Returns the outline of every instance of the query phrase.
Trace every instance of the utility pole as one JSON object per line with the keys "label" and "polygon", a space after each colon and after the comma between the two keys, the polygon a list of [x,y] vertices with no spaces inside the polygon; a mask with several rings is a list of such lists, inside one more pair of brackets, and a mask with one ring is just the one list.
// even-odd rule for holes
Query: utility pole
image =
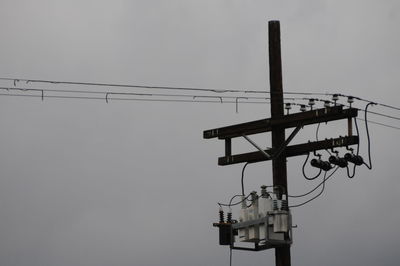
{"label": "utility pole", "polygon": [[[269,21],[269,59],[270,81],[271,114],[271,120],[280,119],[284,116],[283,95],[281,52],[280,33],[280,25],[279,21]],[[281,153],[280,155],[272,160],[273,186],[282,189],[281,193],[287,193],[287,168],[286,157]],[[275,248],[275,254],[276,266],[291,266],[290,251],[290,246],[284,246]],[[273,126],[271,131],[272,141],[272,148],[277,149],[285,143],[285,128],[278,125],[279,126]]]}
{"label": "utility pole", "polygon": [[[358,109],[352,108],[345,108],[341,105],[324,105],[324,108],[307,110],[290,114],[284,114],[284,99],[283,94],[280,31],[280,21],[269,21],[269,58],[270,80],[271,117],[239,124],[206,130],[202,133],[205,139],[217,138],[225,141],[225,155],[218,158],[218,164],[222,166],[243,163],[254,163],[263,161],[272,160],[272,167],[273,183],[275,200],[288,203],[284,197],[288,198],[287,177],[287,157],[304,156],[316,151],[350,146],[359,144],[359,137],[352,134],[352,119],[358,116]],[[261,217],[246,218],[234,223],[231,218],[225,222],[223,218],[223,210],[219,224],[214,222],[214,226],[219,227],[220,235],[220,245],[230,245],[231,249],[251,251],[258,251],[270,249],[275,249],[276,266],[291,266],[290,247],[292,243],[292,230],[290,208],[287,204],[283,209],[281,204],[280,210],[269,211]],[[348,135],[323,140],[309,141],[301,144],[289,145],[298,132],[305,126],[347,119]],[[333,161],[327,161],[321,160],[320,155],[314,162],[313,166],[325,171],[332,169],[331,163],[337,167],[346,167],[348,161],[354,164],[360,163],[360,156],[351,153],[348,159],[333,156]],[[241,138],[245,139],[259,151],[237,154],[232,154],[232,138]],[[272,147],[264,150],[247,136],[271,131]],[[256,231],[260,226],[264,233],[247,238],[245,234],[237,236],[239,230],[251,230]],[[285,135],[285,129],[295,128],[286,139]],[[235,243],[251,242],[254,246],[235,245]]]}

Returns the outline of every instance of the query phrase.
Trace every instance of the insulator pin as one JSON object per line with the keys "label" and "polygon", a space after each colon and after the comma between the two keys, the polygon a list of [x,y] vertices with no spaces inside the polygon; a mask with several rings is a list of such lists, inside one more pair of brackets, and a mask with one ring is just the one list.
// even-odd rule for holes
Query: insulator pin
{"label": "insulator pin", "polygon": [[309,105],[312,110],[313,108],[313,107],[315,104],[315,99],[311,98],[312,99],[309,99],[308,105]]}
{"label": "insulator pin", "polygon": [[219,211],[219,223],[224,223],[224,212],[222,208],[220,208]]}
{"label": "insulator pin", "polygon": [[227,223],[232,224],[232,212],[228,212],[227,215]]}
{"label": "insulator pin", "polygon": [[293,107],[291,107],[291,103],[286,103],[285,106],[286,111],[287,109],[287,114],[289,114],[289,110]]}
{"label": "insulator pin", "polygon": [[339,95],[337,94],[333,94],[332,98],[332,102],[333,100],[335,107],[336,105],[336,104],[339,99]]}

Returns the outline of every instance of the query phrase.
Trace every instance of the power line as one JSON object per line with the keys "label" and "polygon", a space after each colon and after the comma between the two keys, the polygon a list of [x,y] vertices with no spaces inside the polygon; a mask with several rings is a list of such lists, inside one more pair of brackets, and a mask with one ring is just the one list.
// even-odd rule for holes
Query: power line
{"label": "power line", "polygon": [[[313,100],[322,102],[326,102],[333,103],[336,105],[340,105],[346,107],[351,107],[363,112],[368,112],[368,113],[384,117],[396,120],[400,120],[400,117],[398,117],[381,113],[367,110],[354,107],[341,103],[336,103],[330,100],[325,99],[311,98],[302,98],[302,100]],[[370,103],[371,102],[375,104],[378,105],[377,103],[372,102],[373,101],[362,100],[362,101]],[[379,105],[383,105],[381,104],[379,104]],[[353,97],[352,95],[351,97]]]}
{"label": "power line", "polygon": [[355,96],[348,95],[338,94],[340,96],[349,97],[353,97],[355,99],[365,102],[370,103],[370,102],[380,106],[396,110],[400,111],[400,107],[398,107],[391,105],[386,104],[373,101],[362,98]]}
{"label": "power line", "polygon": [[200,88],[196,87],[184,87],[166,86],[150,85],[128,84],[103,83],[93,82],[88,82],[66,81],[45,80],[39,79],[32,79],[12,78],[8,78],[0,77],[0,80],[9,81],[13,81],[15,86],[19,82],[25,82],[26,84],[31,83],[46,83],[55,84],[74,85],[91,86],[110,87],[131,88],[154,89],[177,90],[181,90],[200,91],[207,92],[222,93],[231,92],[235,93],[239,92],[244,93],[265,93],[267,92],[245,90],[229,89]]}
{"label": "power line", "polygon": [[[262,93],[260,94],[272,93],[269,91],[245,90],[233,89],[219,89],[211,88],[189,87],[165,86],[151,85],[129,84],[104,83],[96,82],[89,82],[67,81],[50,80],[40,79],[11,78],[4,77],[0,77],[0,80],[7,81],[12,81],[15,87],[18,82],[25,82],[26,84],[33,83],[42,83],[55,84],[72,85],[91,86],[108,87],[129,88],[152,89],[176,90],[197,91],[203,92],[224,93]],[[282,94],[289,95],[296,95],[319,96],[333,96],[335,95],[345,97],[352,97],[355,99],[366,102],[373,102],[377,105],[388,108],[396,110],[400,110],[400,107],[372,101],[356,96],[354,96],[336,93],[303,92],[282,92]],[[301,98],[296,98],[296,100],[301,100]],[[387,115],[383,115],[388,117],[393,118]],[[400,120],[400,118],[394,118],[396,119]]]}
{"label": "power line", "polygon": [[[101,91],[85,90],[77,90],[55,89],[29,88],[16,87],[0,87],[1,90],[12,91],[24,91],[22,92],[31,91],[44,92],[65,93],[88,94],[98,94],[105,95],[104,99],[110,95],[145,96],[151,96],[174,97],[198,98],[206,98],[229,99],[244,99],[270,100],[270,97],[259,97],[249,96],[245,97],[233,96],[217,96],[213,95],[193,94],[171,94],[149,93],[145,93],[123,92]],[[298,100],[298,98],[288,97],[287,100]]]}
{"label": "power line", "polygon": [[[140,98],[142,99],[136,98],[124,98],[114,97],[107,100],[124,101],[132,101],[155,102],[162,102],[185,103],[221,103],[221,100],[197,100],[192,98],[192,100],[174,99],[158,99]],[[46,95],[37,95],[27,94],[21,95],[23,94],[18,94],[0,93],[0,96],[20,97],[33,98],[40,98],[43,100],[44,98],[63,99],[70,99],[93,100],[105,100],[105,97],[83,96]],[[369,123],[378,125],[398,130],[400,130],[400,127],[395,126],[379,122],[368,119]],[[252,104],[271,104],[267,101],[242,101],[239,103]],[[238,104],[238,101],[227,100],[229,101],[223,101],[222,103],[234,104]],[[26,91],[36,91],[41,92],[41,89],[23,89]],[[101,92],[103,95],[107,92]],[[365,121],[364,119],[359,118],[360,120]],[[93,92],[94,93],[100,93],[100,92]],[[235,98],[242,98],[238,97],[232,97]],[[49,91],[54,91],[52,90],[46,90]],[[267,97],[263,99],[268,99]]]}
{"label": "power line", "polygon": [[[134,98],[112,98],[112,100],[125,101],[136,101],[159,102],[171,102],[194,103],[221,103],[221,102],[217,100],[213,101],[209,100],[190,100],[168,99],[150,99],[146,98],[142,99]],[[51,95],[47,95],[46,98],[63,99],[73,99],[96,100],[105,100],[105,98],[103,97],[80,96],[67,96]],[[12,94],[0,93],[0,96],[24,97],[37,98],[42,98],[42,96],[40,95],[30,95]],[[240,103],[257,104],[270,104],[267,102],[248,101],[246,102],[242,102]],[[237,102],[233,101],[225,101],[222,103],[228,103],[233,104]]]}
{"label": "power line", "polygon": [[[79,90],[53,89],[32,88],[13,87],[0,87],[0,89],[10,91],[10,90],[27,91],[36,91],[41,92],[42,98],[46,97],[43,92],[66,93],[91,94],[101,94],[105,95],[105,101],[107,102],[112,99],[107,96],[114,95],[120,95],[143,96],[177,97],[196,98],[218,98],[221,102],[225,99],[235,99],[236,103],[240,99],[247,100],[251,99],[258,100],[270,100],[270,97],[260,97],[248,96],[244,97],[234,96],[226,96],[204,95],[182,94],[170,94],[148,93],[120,92],[102,91]],[[313,99],[319,101],[329,101],[327,100],[310,98],[288,97],[284,97],[285,100],[289,100],[293,101],[300,100],[308,100]],[[400,117],[397,117],[381,113],[370,111],[366,111],[369,113],[397,120],[400,120]],[[365,111],[364,109],[356,108],[361,111]],[[296,103],[290,103],[296,105],[301,105]],[[342,104],[341,105],[349,107],[349,106]],[[74,97],[78,99],[80,97]]]}
{"label": "power line", "polygon": [[[176,90],[203,91],[204,92],[225,93],[260,93],[264,94],[271,93],[270,91],[266,91],[230,89],[201,88],[199,87],[189,87],[167,86],[152,85],[132,84],[103,83],[97,82],[89,82],[67,81],[50,80],[40,79],[11,78],[4,77],[0,77],[0,80],[7,81],[12,81],[15,87],[18,82],[25,82],[26,84],[33,83],[46,83],[51,84],[74,85],[90,86],[109,87],[130,88],[153,89]],[[335,94],[330,93],[306,92],[285,92],[282,94],[293,95],[306,95],[327,96],[331,96]],[[278,94],[280,93],[273,92],[273,94]]]}

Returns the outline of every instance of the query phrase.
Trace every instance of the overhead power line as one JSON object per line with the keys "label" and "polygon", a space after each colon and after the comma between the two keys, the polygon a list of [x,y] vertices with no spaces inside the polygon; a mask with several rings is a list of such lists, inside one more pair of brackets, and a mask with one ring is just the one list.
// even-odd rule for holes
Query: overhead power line
{"label": "overhead power line", "polygon": [[[41,79],[36,79],[14,78],[0,77],[0,80],[13,82],[15,87],[19,82],[23,82],[27,84],[32,83],[46,83],[50,84],[71,85],[91,86],[106,87],[128,88],[147,89],[152,89],[175,90],[198,91],[206,92],[221,93],[259,93],[263,94],[272,93],[269,91],[264,91],[240,89],[223,89],[211,88],[189,87],[167,86],[152,85],[132,84],[101,83],[99,82],[90,82],[68,81],[47,80]],[[325,96],[329,96],[334,95],[330,93],[308,92],[284,92],[284,94],[291,95],[306,95]]]}
{"label": "overhead power line", "polygon": [[[112,100],[125,101],[142,101],[153,102],[151,101],[158,102],[175,102],[198,103],[221,103],[219,100],[212,101],[212,100],[190,100],[168,99],[153,99],[145,98],[141,99],[137,98],[112,98]],[[96,100],[103,100],[104,102],[104,97],[79,96],[69,96],[51,95],[47,95],[46,98],[63,99],[73,99]],[[0,96],[24,97],[36,98],[40,98],[43,96],[39,95],[32,95],[12,94],[0,93]],[[258,101],[260,102],[252,101],[248,101],[246,102],[242,102],[240,103],[259,104],[268,104],[268,102],[264,102]],[[223,101],[222,103],[237,103],[234,101]]]}
{"label": "overhead power line", "polygon": [[[27,94],[5,93],[0,93],[0,96],[35,98],[40,98],[43,100],[44,98],[63,99],[97,100],[102,100],[107,102],[111,100],[116,101],[131,101],[154,102],[164,102],[187,103],[221,103],[236,104],[236,111],[238,111],[239,98],[241,100],[240,104],[244,103],[249,104],[270,104],[269,98],[263,97],[247,97],[219,96],[198,95],[164,94],[152,94],[130,93],[108,93],[111,95],[125,95],[141,97],[151,97],[153,96],[166,97],[170,98],[168,99],[134,98],[127,98],[117,97],[107,98],[107,96],[102,97],[90,96],[62,95],[44,95],[44,92],[54,92],[92,94],[99,94],[106,95],[108,92],[92,91],[62,90],[46,89],[36,89],[10,88],[0,87],[0,89],[7,90],[15,90],[28,92],[29,91],[39,92],[41,95]],[[378,122],[368,119],[368,122],[374,124],[394,129],[400,130],[400,127],[389,124]],[[201,100],[202,97],[208,99],[213,98],[216,100]],[[192,99],[176,99],[179,97],[186,97]],[[300,105],[301,104],[293,103],[292,104]],[[294,98],[286,98],[290,100]],[[220,100],[222,99],[230,99],[228,100]],[[359,118],[359,119],[364,121],[364,119]],[[260,101],[253,101],[258,99]],[[251,101],[248,99],[254,99]],[[358,110],[365,111],[360,109]]]}
{"label": "overhead power line", "polygon": [[[123,84],[109,83],[91,82],[65,81],[38,79],[15,78],[1,77],[0,76],[0,80],[13,82],[15,87],[18,82],[25,82],[26,84],[33,83],[63,84],[64,85],[74,85],[89,86],[108,87],[146,89],[153,89],[174,90],[197,91],[202,92],[225,93],[259,93],[263,94],[272,93],[269,91],[264,91],[240,89],[223,89],[211,88],[189,87],[167,86],[150,85],[132,84]],[[293,95],[316,96],[331,96],[336,95],[344,97],[352,97],[355,99],[366,102],[373,102],[378,105],[395,110],[400,110],[400,107],[368,100],[357,96],[354,96],[337,93],[304,92],[283,92],[284,95]],[[276,94],[274,91],[272,94]]]}
{"label": "overhead power line", "polygon": [[[1,90],[11,91],[36,92],[40,92],[40,95],[26,95],[5,93],[1,93],[0,96],[31,97],[39,97],[43,100],[44,98],[73,99],[100,100],[105,100],[108,104],[108,101],[113,100],[160,102],[174,102],[223,103],[235,103],[237,113],[239,103],[246,103],[255,104],[270,103],[270,97],[254,96],[245,95],[248,93],[269,93],[269,91],[241,90],[231,89],[218,89],[187,87],[157,86],[126,84],[119,84],[91,82],[62,81],[35,79],[8,78],[0,77],[0,80],[13,82],[14,87],[0,87]],[[121,88],[162,89],[171,90],[194,91],[203,92],[200,94],[180,94],[129,92],[87,90],[65,89],[32,88],[16,87],[19,82],[24,82],[25,84],[36,83],[61,84],[67,85],[94,86],[112,88]],[[282,94],[291,95],[316,96],[329,96],[338,95],[342,97],[352,97],[355,99],[366,102],[372,102],[359,97],[341,94],[306,92],[285,92]],[[333,103],[329,100],[307,97],[284,97],[284,101],[307,101],[311,100]],[[400,117],[358,108],[356,109],[391,119],[400,120]],[[399,127],[389,124],[368,120],[371,123],[395,129],[400,129]],[[115,97],[118,96],[147,97],[165,97],[168,99],[138,98]],[[386,104],[373,102],[378,105],[396,110],[400,110],[400,108]],[[242,93],[243,96],[220,95],[221,93]],[[296,102],[290,102],[291,105],[305,106],[303,105]],[[70,95],[48,95],[48,93],[58,94],[65,93]],[[203,94],[204,92],[217,93],[218,95]],[[105,95],[101,97],[88,96],[93,94],[100,95]],[[341,105],[349,107],[348,105],[342,104]]]}

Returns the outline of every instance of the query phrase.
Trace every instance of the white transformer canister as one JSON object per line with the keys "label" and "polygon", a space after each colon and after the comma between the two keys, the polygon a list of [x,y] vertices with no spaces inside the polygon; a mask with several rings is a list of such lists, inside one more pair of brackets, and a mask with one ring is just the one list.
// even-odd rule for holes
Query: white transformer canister
{"label": "white transformer canister", "polygon": [[[259,218],[262,218],[267,217],[268,212],[272,211],[272,198],[262,197],[260,199],[259,197],[258,210]],[[261,223],[259,227],[259,239],[266,239],[267,235],[266,229],[266,225],[265,223]],[[268,223],[272,224],[272,220]]]}
{"label": "white transformer canister", "polygon": [[287,233],[289,230],[289,215],[288,211],[274,211],[273,218],[273,229],[274,233]]}
{"label": "white transformer canister", "polygon": [[[242,196],[242,202],[239,217],[239,222],[244,222],[248,221],[248,210],[246,204],[246,200],[244,196]],[[249,239],[249,232],[248,228],[242,228],[238,230],[238,235],[239,241],[244,242],[248,241]]]}
{"label": "white transformer canister", "polygon": [[[252,204],[248,209],[248,220],[254,220],[258,219],[259,216],[258,211],[258,198],[254,197],[253,200]],[[248,241],[250,242],[254,242],[259,240],[259,225],[252,225],[254,226],[249,226],[248,230],[249,232],[249,237]]]}

